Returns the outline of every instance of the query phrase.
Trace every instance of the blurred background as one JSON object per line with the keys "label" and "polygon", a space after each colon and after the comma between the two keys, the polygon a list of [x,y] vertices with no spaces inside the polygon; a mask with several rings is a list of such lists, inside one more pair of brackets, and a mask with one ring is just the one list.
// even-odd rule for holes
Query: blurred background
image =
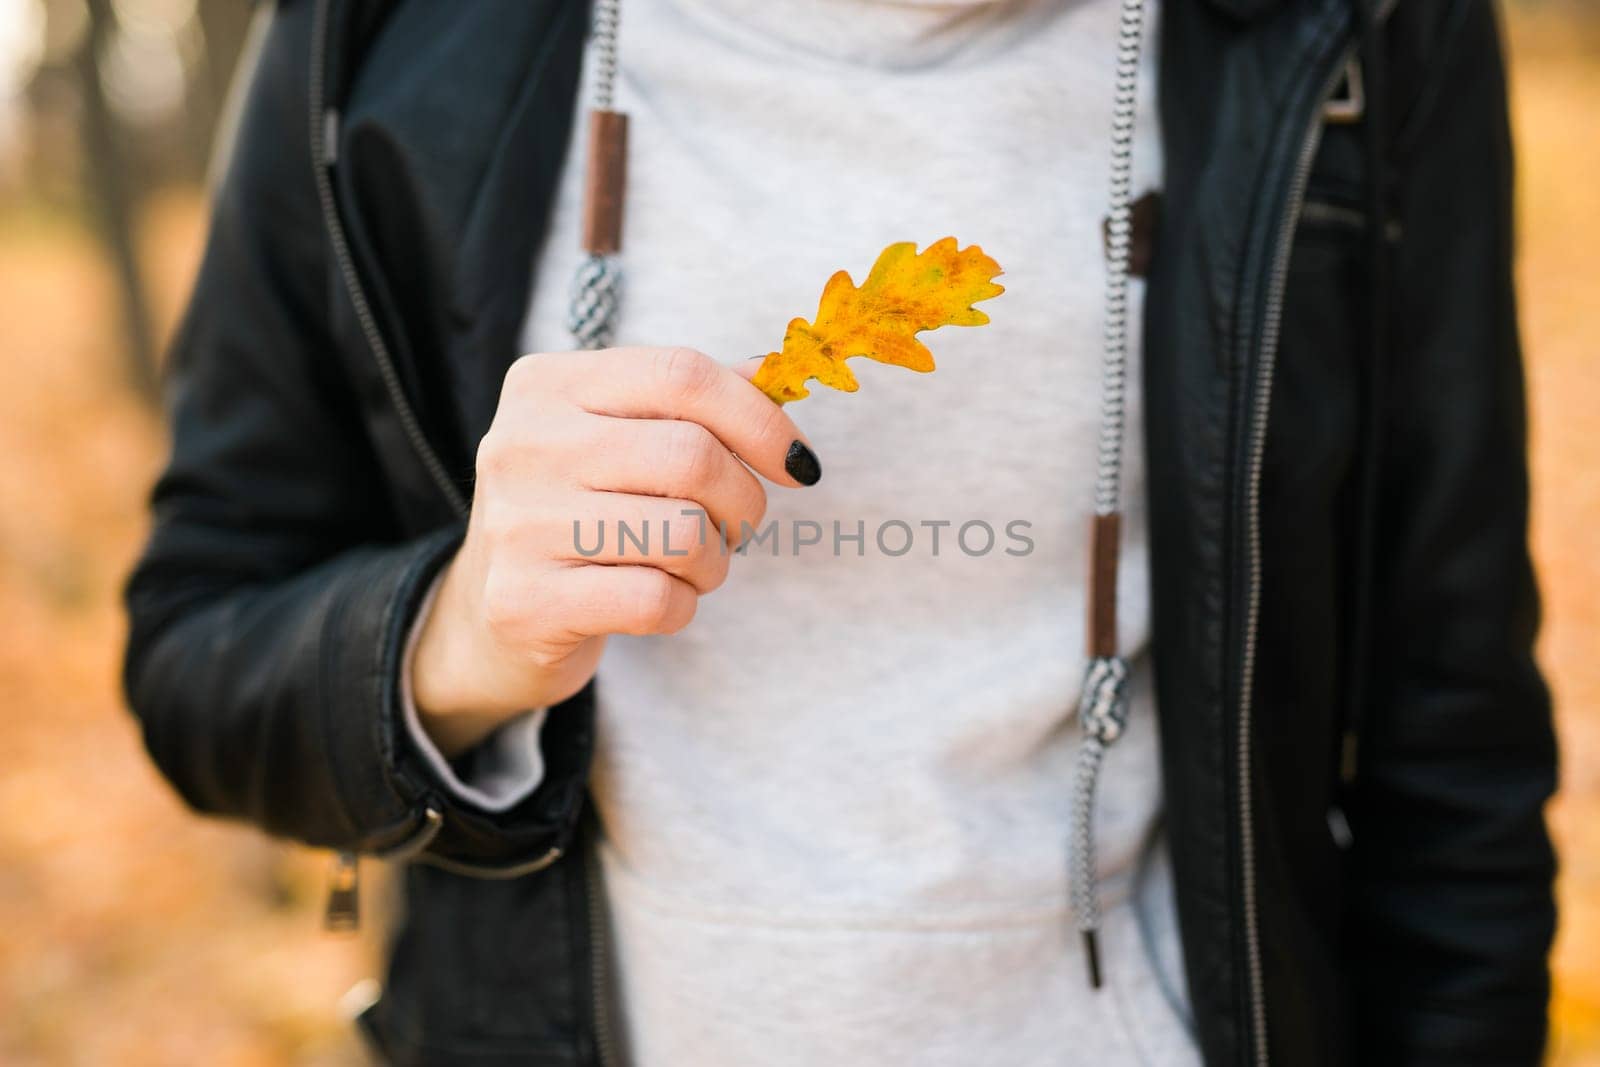
{"label": "blurred background", "polygon": [[[208,158],[253,10],[245,0],[0,0],[0,455],[0,998],[0,1064],[345,1064],[362,1058],[345,1016],[378,966],[375,872],[367,863],[367,926],[355,937],[323,934],[319,917],[328,857],[187,814],[150,767],[117,688],[122,623],[117,589],[144,535],[144,496],[165,451],[156,384],[159,357],[183,303],[204,239]],[[1508,0],[1505,6],[1519,162],[1519,278],[1530,386],[1535,544],[1547,605],[1540,655],[1554,687],[1564,750],[1562,791],[1550,814],[1563,857],[1551,1063],[1600,1065],[1600,548],[1600,456],[1591,427],[1600,403],[1600,67],[1600,5],[1587,0]]]}

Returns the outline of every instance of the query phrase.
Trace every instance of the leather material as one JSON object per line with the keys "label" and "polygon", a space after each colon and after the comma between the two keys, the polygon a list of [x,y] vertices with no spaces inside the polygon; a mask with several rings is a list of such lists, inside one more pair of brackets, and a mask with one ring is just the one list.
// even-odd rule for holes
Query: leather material
{"label": "leather material", "polygon": [[[1152,551],[1155,668],[1179,914],[1199,1039],[1209,1065],[1256,1063],[1246,900],[1254,897],[1270,1061],[1280,1063],[1536,1064],[1543,1041],[1554,862],[1541,814],[1556,773],[1548,696],[1531,656],[1538,606],[1526,545],[1527,487],[1521,374],[1511,282],[1510,157],[1497,27],[1482,0],[1406,0],[1389,19],[1385,188],[1394,279],[1376,511],[1356,509],[1367,379],[1366,156],[1358,126],[1321,129],[1297,227],[1282,229],[1320,96],[1353,42],[1349,5],[1333,0],[1161,4],[1161,103],[1167,169],[1147,288],[1143,385]],[[192,806],[314,844],[364,851],[417,848],[385,998],[362,1021],[382,1055],[396,1063],[593,1065],[598,1060],[584,794],[594,728],[588,692],[549,715],[542,786],[512,811],[490,814],[452,800],[405,738],[394,689],[401,640],[423,590],[460,538],[460,521],[408,445],[340,267],[313,179],[309,116],[326,105],[341,114],[332,188],[352,260],[417,421],[464,497],[470,498],[472,457],[510,363],[554,184],[566,156],[586,6],[565,0],[496,4],[327,0],[325,101],[309,97],[320,4],[283,0],[257,73],[193,298],[172,355],[173,457],[154,494],[155,529],[126,591],[131,625],[124,680],[154,760]],[[1350,648],[1354,546],[1368,523],[1378,549],[1367,647]],[[1251,445],[1266,400],[1259,489],[1260,617],[1249,627]],[[1356,776],[1342,782],[1343,695],[1358,676],[1366,686]],[[438,861],[485,875],[547,856],[565,851],[537,873],[494,879],[442,870]],[[1250,729],[1242,732],[1245,649],[1254,641]],[[1285,240],[1290,250],[1278,315],[1273,271]],[[1246,895],[1245,833],[1253,847],[1253,894]],[[1348,849],[1330,831],[1330,813],[1350,826]]]}

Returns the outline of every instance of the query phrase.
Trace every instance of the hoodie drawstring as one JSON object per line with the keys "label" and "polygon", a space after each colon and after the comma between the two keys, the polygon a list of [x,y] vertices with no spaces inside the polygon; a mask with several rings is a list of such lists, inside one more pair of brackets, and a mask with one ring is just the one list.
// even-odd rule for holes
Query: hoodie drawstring
{"label": "hoodie drawstring", "polygon": [[1071,838],[1073,911],[1086,954],[1090,987],[1098,989],[1102,983],[1098,936],[1100,921],[1093,822],[1095,798],[1105,751],[1120,737],[1126,721],[1128,661],[1118,653],[1116,611],[1122,458],[1127,380],[1127,304],[1132,226],[1131,196],[1133,136],[1145,0],[1122,0],[1117,49],[1112,125],[1104,332],[1101,386],[1101,422],[1098,446],[1094,520],[1091,527],[1087,633],[1088,661],[1077,711],[1083,736],[1075,767]]}
{"label": "hoodie drawstring", "polygon": [[621,299],[622,272],[615,255],[621,250],[622,214],[626,179],[627,115],[613,108],[618,61],[618,33],[620,18],[620,0],[595,0],[592,16],[591,44],[594,67],[584,188],[581,243],[586,255],[572,281],[567,327],[582,350],[608,347],[614,335]]}

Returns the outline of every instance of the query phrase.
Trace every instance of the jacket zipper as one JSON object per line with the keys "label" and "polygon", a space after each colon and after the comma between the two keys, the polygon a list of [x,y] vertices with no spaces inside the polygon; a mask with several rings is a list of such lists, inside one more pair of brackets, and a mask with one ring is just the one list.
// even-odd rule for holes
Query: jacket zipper
{"label": "jacket zipper", "polygon": [[1246,495],[1247,594],[1237,738],[1238,802],[1250,1017],[1256,1067],[1270,1067],[1257,899],[1253,801],[1251,793],[1253,680],[1258,640],[1261,575],[1260,532],[1260,482],[1286,281],[1295,230],[1306,196],[1306,188],[1323,129],[1323,108],[1337,88],[1355,49],[1347,45],[1319,94],[1293,170],[1270,273],[1254,385],[1254,401],[1250,415]]}
{"label": "jacket zipper", "polygon": [[331,0],[319,0],[312,29],[310,83],[310,145],[319,204],[339,271],[404,433],[427,472],[456,515],[465,517],[469,507],[423,432],[404,391],[390,353],[377,325],[351,256],[337,208],[330,175],[337,158],[337,111],[325,104],[324,90],[327,37]]}
{"label": "jacket zipper", "polygon": [[[352,932],[360,927],[360,853],[349,849],[336,851],[329,877],[329,887],[324,914],[324,928],[331,932]],[[409,830],[398,845],[374,852],[377,858],[393,862],[401,862],[415,857],[430,844],[443,827],[443,816],[437,808],[428,803],[424,808],[414,830]]]}
{"label": "jacket zipper", "polygon": [[609,943],[596,842],[585,849],[584,866],[586,900],[591,949],[591,992],[598,1067],[615,1067],[617,1061],[609,1005]]}

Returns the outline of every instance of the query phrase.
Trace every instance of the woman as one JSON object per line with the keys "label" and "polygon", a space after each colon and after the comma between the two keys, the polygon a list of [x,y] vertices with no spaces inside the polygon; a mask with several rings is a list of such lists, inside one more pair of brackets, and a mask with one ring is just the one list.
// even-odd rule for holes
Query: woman
{"label": "woman", "polygon": [[[619,32],[605,3],[586,59],[587,6],[559,0],[505,6],[300,0],[281,4],[258,68],[174,366],[172,462],[155,493],[155,532],[129,587],[128,690],[154,758],[191,804],[341,852],[405,859],[407,905],[383,998],[362,1017],[377,1052],[395,1063],[1537,1063],[1543,1041],[1552,858],[1540,815],[1555,773],[1547,698],[1530,653],[1538,608],[1526,550],[1521,384],[1510,276],[1508,137],[1493,11],[1472,0],[1367,5],[1340,0],[1199,0],[1150,9],[1098,0],[939,3],[628,0]],[[778,407],[746,380],[835,268],[857,279],[887,243],[976,242],[1006,269],[986,327],[930,334],[936,374],[852,361],[862,388]],[[626,189],[607,183],[609,136],[586,126],[589,106],[632,113]],[[582,207],[586,180],[626,204],[620,253],[616,214]]]}

